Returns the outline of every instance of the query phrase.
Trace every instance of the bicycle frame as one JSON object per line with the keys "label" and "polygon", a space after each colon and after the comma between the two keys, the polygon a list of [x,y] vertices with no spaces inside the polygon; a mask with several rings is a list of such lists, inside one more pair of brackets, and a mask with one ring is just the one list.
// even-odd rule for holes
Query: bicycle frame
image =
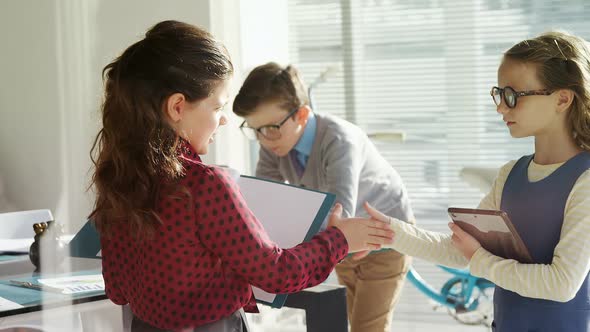
{"label": "bicycle frame", "polygon": [[[408,271],[407,278],[418,290],[436,302],[447,307],[460,311],[472,311],[476,309],[479,303],[477,298],[473,297],[474,293],[474,289],[483,290],[495,287],[493,283],[485,279],[473,276],[465,269],[454,269],[438,265],[440,268],[454,275],[444,284],[440,291],[436,290],[429,284],[412,268]],[[458,284],[461,288],[459,292],[453,292],[453,287]]]}

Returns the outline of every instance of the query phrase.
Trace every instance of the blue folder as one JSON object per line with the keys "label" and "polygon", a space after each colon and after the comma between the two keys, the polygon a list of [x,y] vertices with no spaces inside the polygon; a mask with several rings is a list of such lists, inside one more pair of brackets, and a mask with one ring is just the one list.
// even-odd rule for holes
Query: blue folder
{"label": "blue folder", "polygon": [[101,248],[99,235],[93,223],[90,219],[74,237],[70,242],[68,246],[69,246],[70,255],[74,257],[89,258],[99,259],[102,257],[97,256]]}

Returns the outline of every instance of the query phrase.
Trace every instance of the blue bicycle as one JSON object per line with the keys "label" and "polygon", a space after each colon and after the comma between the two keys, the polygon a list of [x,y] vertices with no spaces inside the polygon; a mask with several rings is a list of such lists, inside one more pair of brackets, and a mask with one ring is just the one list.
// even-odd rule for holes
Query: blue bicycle
{"label": "blue bicycle", "polygon": [[493,320],[493,307],[492,303],[493,291],[495,285],[491,282],[485,279],[473,276],[467,270],[450,268],[438,265],[440,268],[454,275],[450,279],[445,282],[439,292],[430,285],[412,268],[408,271],[407,279],[420,291],[438,304],[447,308],[449,314],[458,321],[464,324],[473,325],[478,325],[482,324],[490,327]]}

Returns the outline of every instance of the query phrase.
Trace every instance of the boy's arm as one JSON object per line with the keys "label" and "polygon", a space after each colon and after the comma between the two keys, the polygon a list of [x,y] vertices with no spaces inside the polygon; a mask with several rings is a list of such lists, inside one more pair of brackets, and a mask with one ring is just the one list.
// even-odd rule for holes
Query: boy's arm
{"label": "boy's arm", "polygon": [[259,154],[259,158],[256,169],[256,177],[258,177],[273,180],[279,182],[283,182],[286,180],[280,175],[279,169],[278,158],[261,146]]}
{"label": "boy's arm", "polygon": [[342,205],[343,209],[342,217],[354,217],[356,213],[356,205],[358,197],[359,183],[363,157],[363,147],[348,140],[340,138],[332,140],[322,152],[325,156],[322,162],[322,167],[325,167],[325,175],[327,179],[328,188],[325,190],[336,195],[336,201]]}

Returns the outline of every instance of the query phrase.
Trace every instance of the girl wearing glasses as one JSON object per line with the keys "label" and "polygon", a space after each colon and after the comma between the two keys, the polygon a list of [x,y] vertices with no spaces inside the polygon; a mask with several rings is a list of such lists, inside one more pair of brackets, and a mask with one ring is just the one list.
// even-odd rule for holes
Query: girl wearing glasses
{"label": "girl wearing glasses", "polygon": [[[344,215],[349,217],[358,216],[367,217],[362,207],[362,202],[371,201],[400,220],[411,221],[413,217],[407,193],[399,175],[380,154],[364,132],[355,125],[330,115],[313,112],[310,106],[309,97],[298,71],[292,66],[283,67],[272,62],[256,68],[249,74],[234,101],[234,112],[246,119],[240,128],[248,137],[258,140],[261,146],[256,176],[333,193],[342,205]],[[389,332],[392,312],[401,291],[410,262],[410,258],[393,250],[385,250],[363,257],[349,257],[335,267],[339,282],[347,287],[347,310],[352,332]]]}
{"label": "girl wearing glasses", "polygon": [[511,135],[516,138],[533,136],[535,140],[535,153],[510,162],[501,168],[490,192],[480,203],[479,208],[506,211],[532,256],[534,263],[526,264],[496,256],[485,250],[475,239],[453,224],[449,224],[453,234],[447,235],[426,231],[388,217],[367,205],[367,210],[376,220],[392,220],[397,237],[393,247],[410,255],[420,257],[448,266],[469,266],[471,274],[490,280],[497,285],[494,296],[494,331],[504,332],[517,331],[554,331],[575,332],[590,331],[590,287],[589,283],[590,255],[590,150],[590,49],[587,42],[581,38],[562,32],[548,32],[537,37],[519,42],[505,53],[498,70],[498,86],[491,89],[492,98]]}
{"label": "girl wearing glasses", "polygon": [[383,244],[391,242],[392,231],[386,223],[340,219],[340,207],[331,215],[330,227],[307,242],[288,249],[277,248],[248,207],[231,176],[218,168],[204,164],[198,154],[206,154],[218,128],[228,122],[222,110],[229,98],[229,83],[233,73],[232,63],[224,47],[205,31],[191,25],[174,21],[164,21],[151,28],[143,39],[132,45],[105,68],[105,98],[102,107],[102,125],[93,147],[94,165],[93,185],[97,193],[95,208],[91,216],[101,234],[102,264],[107,296],[117,305],[129,304],[133,314],[132,331],[247,331],[242,308],[256,311],[251,284],[272,293],[292,293],[317,284],[325,280],[333,268],[348,252],[377,249]]}

